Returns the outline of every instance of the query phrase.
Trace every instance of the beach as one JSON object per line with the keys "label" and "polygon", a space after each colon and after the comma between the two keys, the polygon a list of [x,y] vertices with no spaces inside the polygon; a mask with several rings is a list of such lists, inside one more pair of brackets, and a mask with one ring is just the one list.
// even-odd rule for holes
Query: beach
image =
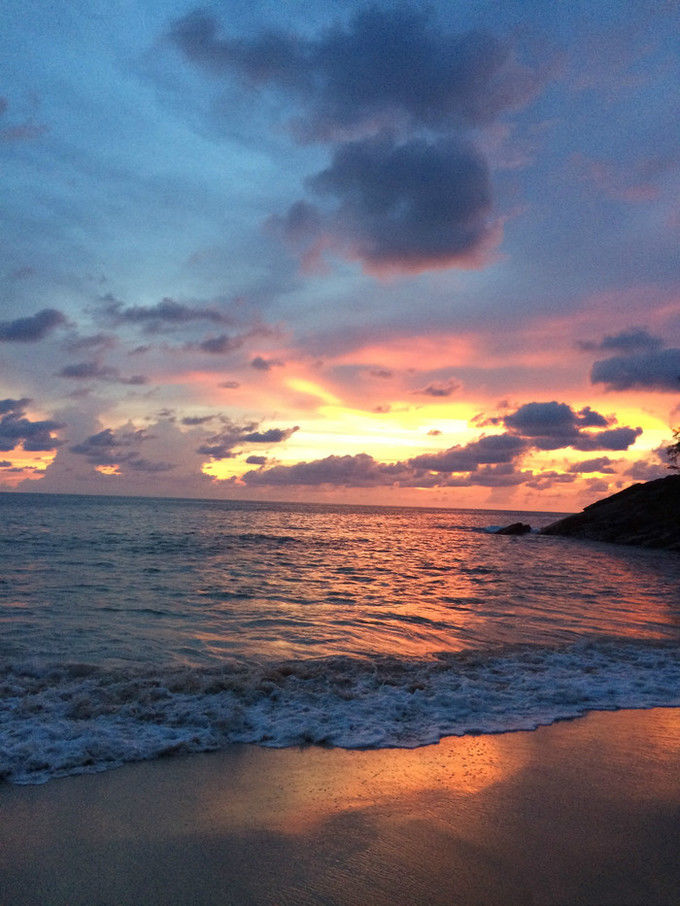
{"label": "beach", "polygon": [[109,772],[54,779],[43,785],[0,787],[0,901],[4,904],[410,904],[610,904],[614,906],[677,904],[680,884],[680,710],[671,708],[594,713],[533,731],[446,738],[438,745],[409,749],[346,750],[317,747],[277,749],[238,745],[218,753],[176,757],[127,765]]}

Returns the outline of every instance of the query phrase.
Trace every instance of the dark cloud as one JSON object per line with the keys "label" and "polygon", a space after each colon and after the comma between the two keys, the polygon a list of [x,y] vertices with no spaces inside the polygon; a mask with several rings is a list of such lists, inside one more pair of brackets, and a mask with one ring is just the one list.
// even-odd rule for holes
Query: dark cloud
{"label": "dark cloud", "polygon": [[202,416],[186,417],[182,418],[181,423],[187,426],[197,426],[205,424],[215,420],[216,416],[212,415],[208,415],[206,416]]}
{"label": "dark cloud", "polygon": [[233,323],[233,318],[213,307],[193,307],[166,297],[156,304],[151,306],[143,306],[139,305],[127,306],[110,294],[100,297],[103,304],[101,311],[107,319],[118,325],[127,323],[132,324],[141,324],[152,330],[156,329],[165,324],[179,325],[194,322],[206,321],[214,323],[228,325]]}
{"label": "dark cloud", "polygon": [[504,463],[496,465],[488,465],[472,473],[465,484],[472,485],[476,485],[488,487],[510,487],[525,483],[532,477],[533,473],[529,471],[518,471],[512,463]]}
{"label": "dark cloud", "polygon": [[244,338],[240,337],[230,337],[223,334],[218,336],[209,338],[198,344],[198,348],[202,351],[213,354],[224,354],[235,350],[243,346]]}
{"label": "dark cloud", "polygon": [[453,380],[443,382],[434,382],[410,392],[415,395],[426,395],[439,398],[449,396],[455,391],[459,389],[461,385]]}
{"label": "dark cloud", "polygon": [[581,433],[577,439],[570,445],[581,451],[595,451],[599,450],[622,451],[628,449],[642,433],[642,427],[633,428],[624,426],[591,433]]}
{"label": "dark cloud", "polygon": [[580,427],[607,427],[610,423],[610,419],[593,410],[588,406],[586,406],[577,413],[577,425]]}
{"label": "dark cloud", "polygon": [[375,369],[371,369],[369,373],[372,377],[383,379],[389,379],[393,377],[393,372],[388,369],[377,368]]}
{"label": "dark cloud", "polygon": [[590,378],[592,383],[604,383],[609,390],[625,390],[636,389],[679,392],[680,388],[680,348],[668,348],[633,354],[616,356],[595,362],[591,370]]}
{"label": "dark cloud", "polygon": [[650,481],[664,476],[668,474],[668,468],[658,460],[639,460],[635,462],[623,473],[636,481]]}
{"label": "dark cloud", "polygon": [[[309,462],[299,462],[290,466],[278,465],[246,473],[242,480],[248,485],[333,485],[351,487],[399,486],[406,487],[446,487],[465,486],[508,487],[525,483],[532,487],[545,488],[556,482],[573,482],[578,474],[591,472],[612,473],[612,460],[606,457],[588,460],[574,466],[566,476],[556,472],[536,475],[531,471],[518,469],[517,462],[531,450],[556,449],[569,446],[584,451],[629,449],[641,432],[640,428],[621,427],[603,428],[611,421],[587,406],[577,412],[566,404],[554,401],[547,403],[528,403],[504,418],[509,432],[484,436],[465,445],[456,445],[446,450],[420,455],[403,462],[382,463],[367,454],[332,456]],[[430,434],[442,433],[433,429]]]}
{"label": "dark cloud", "polygon": [[[552,402],[533,402],[525,404],[512,413],[504,417],[504,423],[512,432],[523,437],[535,448],[546,451],[569,447],[584,451],[607,450],[626,450],[642,432],[640,428],[621,427],[604,428],[611,424],[611,420],[587,406],[576,413],[567,403]],[[588,431],[583,429],[595,427],[604,429],[599,431]]]}
{"label": "dark cloud", "polygon": [[283,361],[272,359],[266,359],[259,355],[254,357],[250,364],[254,369],[262,371],[268,371],[275,367],[280,367],[284,365]]}
{"label": "dark cloud", "polygon": [[309,257],[314,247],[331,247],[348,256],[360,259],[368,270],[418,271],[474,263],[493,242],[496,228],[491,221],[491,190],[488,166],[480,154],[467,142],[452,138],[431,142],[419,138],[399,144],[385,135],[341,145],[336,149],[330,166],[308,181],[309,188],[317,194],[330,197],[338,203],[336,209],[326,214],[303,202],[293,205],[286,216],[274,222],[286,238]]}
{"label": "dark cloud", "polygon": [[117,368],[102,366],[96,362],[91,361],[71,364],[64,367],[58,372],[58,376],[76,380],[99,380],[135,386],[147,384],[148,380],[144,375],[134,375],[127,377],[121,376]]}
{"label": "dark cloud", "polygon": [[151,437],[145,430],[120,429],[116,431],[107,428],[70,447],[71,452],[84,456],[91,464],[99,466],[126,466],[134,471],[150,473],[168,472],[176,467],[173,463],[162,461],[151,461],[140,454],[140,446]]}
{"label": "dark cloud", "polygon": [[533,489],[541,491],[550,489],[556,484],[572,483],[576,481],[577,475],[574,473],[560,473],[553,471],[546,471],[538,474],[526,481],[526,485]]}
{"label": "dark cloud", "polygon": [[409,465],[415,468],[438,472],[475,472],[480,465],[510,463],[529,448],[529,444],[525,439],[512,434],[488,435],[464,446],[459,445],[442,452],[422,455],[409,460]]}
{"label": "dark cloud", "polygon": [[20,446],[26,451],[35,452],[55,450],[61,445],[61,441],[52,432],[65,428],[65,424],[52,420],[44,420],[32,421],[25,417],[26,406],[32,401],[28,398],[0,400],[0,451],[10,451]]}
{"label": "dark cloud", "polygon": [[523,405],[514,412],[506,416],[504,420],[507,427],[514,430],[523,435],[531,437],[547,436],[572,436],[577,433],[577,415],[567,403],[552,402],[531,402]]}
{"label": "dark cloud", "polygon": [[600,342],[581,341],[577,344],[579,348],[589,351],[604,351],[626,353],[634,353],[659,349],[663,344],[661,339],[652,335],[645,328],[631,328],[615,335],[605,336]]}
{"label": "dark cloud", "polygon": [[132,456],[126,460],[127,466],[136,471],[152,474],[168,472],[176,468],[175,464],[163,461],[153,461],[137,456]]}
{"label": "dark cloud", "polygon": [[12,321],[0,321],[0,342],[35,342],[40,340],[57,327],[66,323],[66,317],[56,309],[44,309],[32,316],[20,318]]}
{"label": "dark cloud", "polygon": [[309,462],[300,462],[291,466],[274,466],[268,469],[260,469],[246,473],[243,477],[244,483],[254,485],[305,485],[316,486],[325,484],[354,487],[375,487],[395,483],[399,478],[411,480],[413,473],[405,464],[391,465],[377,462],[372,456],[363,453],[355,455],[332,456]]}
{"label": "dark cloud", "polygon": [[307,181],[308,190],[330,200],[330,209],[300,200],[291,205],[285,215],[271,218],[269,224],[293,246],[307,265],[315,265],[325,249],[361,261],[368,272],[400,271],[411,272],[455,266],[479,266],[500,239],[501,223],[491,219],[491,182],[486,160],[464,136],[510,110],[520,108],[535,95],[544,77],[519,62],[509,44],[481,31],[456,35],[442,28],[430,11],[416,11],[403,6],[383,10],[374,5],[353,15],[347,23],[310,37],[268,30],[250,37],[221,34],[216,18],[197,10],[175,23],[169,35],[187,59],[216,76],[223,74],[241,76],[251,88],[275,89],[299,106],[300,116],[293,121],[293,131],[299,140],[328,142],[336,147],[330,166]]}
{"label": "dark cloud", "polygon": [[517,471],[511,463],[490,464],[473,473],[455,476],[441,472],[437,474],[414,466],[413,462],[381,463],[368,454],[362,454],[340,456],[332,455],[323,459],[286,466],[279,465],[247,472],[242,479],[247,485],[290,485],[360,487],[398,486],[403,487],[459,487],[475,485],[493,487],[517,485],[530,477],[532,473]]}
{"label": "dark cloud", "polygon": [[288,439],[291,435],[299,430],[299,425],[288,429],[272,429],[262,432],[250,432],[242,437],[243,442],[252,443],[261,443],[265,444],[282,442]]}
{"label": "dark cloud", "polygon": [[299,430],[299,425],[286,429],[275,428],[264,431],[259,431],[256,424],[238,425],[224,419],[224,426],[222,430],[212,435],[198,448],[197,452],[215,459],[232,458],[237,455],[237,449],[244,444],[275,444],[284,442],[294,433]]}
{"label": "dark cloud", "polygon": [[615,470],[612,467],[615,463],[607,457],[601,457],[570,464],[567,471],[574,473],[590,473],[594,472],[610,474],[615,474]]}
{"label": "dark cloud", "polygon": [[227,389],[236,389],[241,386],[239,382],[234,380],[227,380],[219,384],[219,387]]}
{"label": "dark cloud", "polygon": [[108,367],[104,367],[95,362],[81,362],[65,366],[58,372],[58,376],[79,380],[92,379],[114,379],[118,376],[116,369]]}
{"label": "dark cloud", "polygon": [[441,28],[430,13],[415,11],[404,6],[383,10],[374,6],[356,13],[346,26],[337,26],[311,38],[268,30],[250,37],[220,36],[218,21],[199,10],[175,23],[170,36],[189,60],[214,74],[228,73],[242,76],[249,85],[276,88],[300,100],[305,114],[296,127],[301,138],[327,140],[373,132],[384,127],[460,128],[489,122],[504,111],[524,105],[536,92],[539,77],[516,60],[509,45],[490,35],[478,31],[457,36]]}
{"label": "dark cloud", "polygon": [[15,399],[7,398],[0,401],[0,416],[11,412],[19,414],[25,413],[26,407],[33,401],[29,398]]}
{"label": "dark cloud", "polygon": [[267,456],[251,455],[246,458],[246,463],[252,465],[261,466],[266,465],[267,461]]}

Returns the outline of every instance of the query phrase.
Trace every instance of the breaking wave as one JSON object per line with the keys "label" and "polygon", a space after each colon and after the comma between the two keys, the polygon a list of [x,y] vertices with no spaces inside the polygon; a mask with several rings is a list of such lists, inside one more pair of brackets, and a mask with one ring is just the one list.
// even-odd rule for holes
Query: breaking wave
{"label": "breaking wave", "polygon": [[386,656],[367,658],[345,656],[274,662],[228,662],[218,667],[149,669],[108,668],[87,664],[38,665],[12,664],[0,674],[0,777],[16,783],[41,783],[52,777],[106,770],[127,762],[152,759],[171,754],[218,750],[236,742],[278,747],[318,744],[350,748],[414,747],[434,743],[444,736],[532,729],[591,711],[680,705],[680,663],[675,645],[659,642],[600,640],[550,647],[531,645],[443,654],[427,659]]}

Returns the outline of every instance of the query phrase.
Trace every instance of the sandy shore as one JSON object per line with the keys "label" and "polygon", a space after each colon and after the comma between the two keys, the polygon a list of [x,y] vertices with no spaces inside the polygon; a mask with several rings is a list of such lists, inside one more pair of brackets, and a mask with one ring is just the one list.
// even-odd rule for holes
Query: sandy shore
{"label": "sandy shore", "polygon": [[621,906],[678,904],[680,895],[680,708],[598,714],[528,733],[456,738],[418,750],[347,751],[318,749],[280,750],[238,747],[227,752],[132,765],[103,774],[57,780],[40,787],[0,787],[0,902],[6,906],[25,904],[323,904],[484,904],[576,904]]}

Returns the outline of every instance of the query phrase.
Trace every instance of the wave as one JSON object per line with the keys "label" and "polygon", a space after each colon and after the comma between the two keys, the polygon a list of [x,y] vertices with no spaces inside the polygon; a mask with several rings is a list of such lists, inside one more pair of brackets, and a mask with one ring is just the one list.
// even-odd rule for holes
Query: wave
{"label": "wave", "polygon": [[445,736],[532,729],[594,710],[680,706],[680,659],[675,645],[608,640],[583,642],[562,647],[516,646],[505,649],[441,654],[430,659],[337,657],[267,663],[230,662],[211,668],[178,667],[152,670],[111,669],[85,664],[41,665],[9,664],[0,673],[0,777],[15,783],[42,783],[52,777],[106,770],[126,762],[151,759],[170,754],[212,751],[238,742],[280,747],[315,744],[352,748],[413,747],[434,743]]}

